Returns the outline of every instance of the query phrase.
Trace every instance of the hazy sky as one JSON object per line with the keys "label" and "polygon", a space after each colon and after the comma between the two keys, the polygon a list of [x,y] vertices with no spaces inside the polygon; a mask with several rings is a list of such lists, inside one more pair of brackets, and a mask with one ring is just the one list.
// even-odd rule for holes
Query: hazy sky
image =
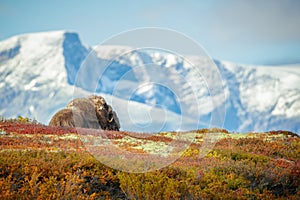
{"label": "hazy sky", "polygon": [[78,32],[83,42],[89,45],[95,45],[120,32],[141,27],[160,27],[172,29],[185,34],[200,43],[212,58],[250,64],[271,64],[300,63],[300,0],[252,0],[246,1],[242,0],[172,1],[155,0],[147,1],[132,1],[118,0],[104,1],[89,0],[85,1],[65,0],[40,1],[36,0],[0,0],[0,41],[11,36],[24,33],[64,29]]}

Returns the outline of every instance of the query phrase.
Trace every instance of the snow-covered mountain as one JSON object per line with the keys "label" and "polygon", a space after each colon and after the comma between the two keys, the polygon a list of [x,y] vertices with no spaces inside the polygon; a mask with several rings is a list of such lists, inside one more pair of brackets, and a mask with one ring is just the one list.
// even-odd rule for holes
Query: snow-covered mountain
{"label": "snow-covered mountain", "polygon": [[[224,128],[234,131],[262,131],[278,129],[294,131],[300,134],[300,66],[287,66],[273,67],[240,65],[228,62],[215,61],[223,80],[222,84],[224,91],[219,91],[214,95],[225,93],[224,98],[220,98],[217,104],[212,102],[210,92],[206,85],[205,77],[198,76],[186,60],[167,52],[157,52],[147,49],[135,50],[131,47],[117,46],[108,46],[97,48],[91,53],[92,48],[86,46],[81,43],[78,34],[64,31],[54,31],[16,36],[0,42],[0,115],[7,117],[12,117],[20,115],[32,117],[47,124],[53,114],[75,96],[97,92],[103,94],[113,105],[119,115],[123,129],[127,130],[140,130],[151,131],[189,129],[195,127],[195,118],[200,119],[203,127],[210,123],[211,114],[222,105],[226,104],[226,115]],[[200,57],[187,55],[186,58],[201,66],[207,62]],[[184,127],[178,127],[178,120],[183,120]],[[132,120],[139,125],[140,129],[132,124]],[[97,66],[107,66],[104,71]],[[198,107],[195,103],[195,99],[199,102]],[[150,80],[154,84],[146,84]],[[214,79],[213,74],[210,79]]]}

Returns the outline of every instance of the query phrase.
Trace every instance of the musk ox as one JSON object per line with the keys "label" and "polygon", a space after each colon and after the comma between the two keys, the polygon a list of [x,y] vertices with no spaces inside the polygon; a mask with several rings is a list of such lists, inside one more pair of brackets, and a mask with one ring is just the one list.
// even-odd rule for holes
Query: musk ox
{"label": "musk ox", "polygon": [[49,124],[51,126],[76,127],[88,128],[108,130],[114,130],[119,131],[120,127],[119,120],[116,113],[111,106],[107,104],[104,98],[100,96],[93,95],[86,98],[77,98],[70,101],[65,108],[57,112],[52,118]]}

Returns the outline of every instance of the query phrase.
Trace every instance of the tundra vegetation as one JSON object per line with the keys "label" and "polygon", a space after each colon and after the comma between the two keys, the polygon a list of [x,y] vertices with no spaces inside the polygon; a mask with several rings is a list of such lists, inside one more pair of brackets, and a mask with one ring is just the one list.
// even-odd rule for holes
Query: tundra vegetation
{"label": "tundra vegetation", "polygon": [[[274,131],[262,133],[229,133],[225,130],[219,129],[205,129],[187,132],[186,134],[193,134],[195,139],[183,153],[180,158],[170,165],[161,169],[145,173],[127,173],[113,169],[101,163],[88,153],[75,129],[71,127],[57,127],[45,126],[27,118],[19,117],[20,118],[7,120],[2,118],[0,125],[0,199],[300,199],[300,138],[296,134],[286,131]],[[113,131],[101,131],[114,143],[110,145],[118,145],[130,151],[137,151],[141,154],[153,154],[158,153],[153,146],[151,150],[151,145],[169,143],[176,133],[172,132],[157,133],[148,137],[138,137],[139,134]],[[222,135],[205,157],[199,159],[199,150],[205,134],[219,133]],[[85,134],[96,138],[99,131],[91,129],[82,129]]]}

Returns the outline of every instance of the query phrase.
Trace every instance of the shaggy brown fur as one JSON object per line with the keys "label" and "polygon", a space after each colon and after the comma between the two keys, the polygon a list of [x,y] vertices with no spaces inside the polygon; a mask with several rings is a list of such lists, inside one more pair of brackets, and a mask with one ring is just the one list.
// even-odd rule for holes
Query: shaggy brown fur
{"label": "shaggy brown fur", "polygon": [[111,106],[107,104],[103,97],[94,95],[87,98],[80,98],[74,99],[67,104],[66,108],[59,111],[53,116],[49,124],[51,126],[79,127],[88,128],[92,128],[96,129],[100,128],[106,130],[120,130],[120,125],[119,120],[116,113],[112,110]]}

